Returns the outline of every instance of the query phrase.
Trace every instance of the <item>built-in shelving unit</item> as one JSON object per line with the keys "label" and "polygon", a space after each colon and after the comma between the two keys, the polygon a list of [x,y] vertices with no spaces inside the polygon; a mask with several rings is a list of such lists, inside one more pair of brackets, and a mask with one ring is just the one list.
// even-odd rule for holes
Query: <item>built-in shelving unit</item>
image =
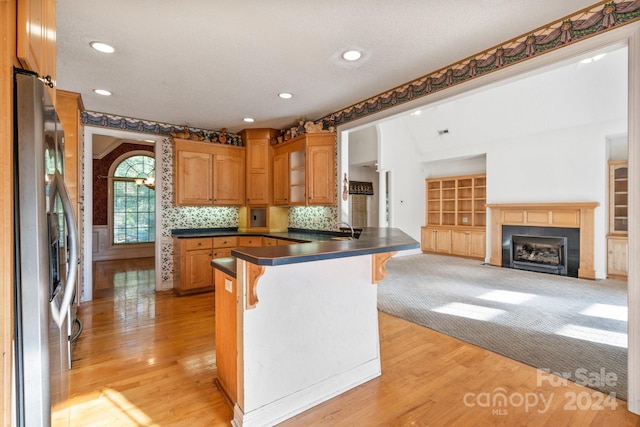
{"label": "built-in shelving unit", "polygon": [[432,179],[426,180],[426,189],[427,210],[426,225],[474,227],[486,227],[486,175],[471,175],[466,176]]}
{"label": "built-in shelving unit", "polygon": [[626,278],[628,270],[628,166],[627,161],[609,161],[609,233],[607,237],[607,273],[609,277],[616,278]]}
{"label": "built-in shelving unit", "polygon": [[425,225],[422,229],[422,251],[427,252],[434,252],[478,258],[484,258],[486,251],[485,245],[486,239],[486,175],[482,174],[429,179],[426,180],[426,218]]}

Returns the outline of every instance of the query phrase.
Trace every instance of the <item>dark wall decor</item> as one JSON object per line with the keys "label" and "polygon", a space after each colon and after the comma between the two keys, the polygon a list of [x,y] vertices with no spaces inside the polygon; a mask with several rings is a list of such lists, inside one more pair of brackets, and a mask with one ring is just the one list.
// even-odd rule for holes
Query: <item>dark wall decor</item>
{"label": "dark wall decor", "polygon": [[139,144],[123,143],[101,159],[93,159],[93,225],[108,225],[108,197],[109,179],[101,178],[97,176],[108,176],[110,167],[116,159],[127,152],[140,150],[149,151],[152,156],[154,152],[154,146]]}

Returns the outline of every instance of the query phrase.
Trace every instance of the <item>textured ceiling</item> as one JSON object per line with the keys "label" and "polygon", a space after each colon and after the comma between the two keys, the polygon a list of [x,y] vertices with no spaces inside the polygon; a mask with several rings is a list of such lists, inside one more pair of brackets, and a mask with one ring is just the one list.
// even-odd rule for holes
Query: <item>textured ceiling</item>
{"label": "textured ceiling", "polygon": [[[87,110],[207,129],[228,128],[232,133],[248,127],[288,127],[302,117],[316,119],[421,76],[595,4],[594,0],[406,0],[395,2],[384,0],[326,0],[320,1],[260,0],[231,0],[133,1],[63,0],[57,2],[57,83],[59,88],[81,93]],[[364,58],[356,64],[345,63],[340,57],[342,50],[356,48],[364,51]],[[88,43],[95,40],[106,42],[116,47],[116,54],[106,56],[91,49]],[[92,92],[96,87],[113,91],[112,97],[102,97]],[[283,91],[294,93],[294,99],[284,101],[276,96]],[[256,123],[246,124],[241,120],[247,116],[255,118]]]}

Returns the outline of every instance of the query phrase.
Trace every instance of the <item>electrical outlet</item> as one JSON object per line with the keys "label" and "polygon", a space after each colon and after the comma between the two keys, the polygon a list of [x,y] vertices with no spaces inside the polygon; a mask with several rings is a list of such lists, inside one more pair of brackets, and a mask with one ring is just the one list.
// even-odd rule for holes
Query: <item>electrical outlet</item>
{"label": "electrical outlet", "polygon": [[233,283],[231,279],[225,278],[225,290],[231,293],[233,292]]}

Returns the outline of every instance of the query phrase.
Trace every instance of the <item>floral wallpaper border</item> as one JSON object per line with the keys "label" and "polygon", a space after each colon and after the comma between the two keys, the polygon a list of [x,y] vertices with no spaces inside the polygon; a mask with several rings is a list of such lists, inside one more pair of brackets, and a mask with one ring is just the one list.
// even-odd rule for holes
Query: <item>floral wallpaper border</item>
{"label": "floral wallpaper border", "polygon": [[558,21],[482,52],[400,86],[328,115],[316,121],[323,124],[324,128],[340,125],[399,105],[509,66],[601,33],[635,21],[640,20],[640,0],[613,0],[599,3]]}
{"label": "floral wallpaper border", "polygon": [[[129,131],[141,133],[170,136],[170,132],[183,132],[184,126],[126,117],[90,111],[83,111],[81,114],[81,120],[84,125]],[[222,133],[222,131],[209,130],[198,128],[188,127],[189,132],[203,138],[209,143],[212,138],[218,138]],[[242,146],[242,141],[239,135],[225,132],[227,143],[231,145]]]}

